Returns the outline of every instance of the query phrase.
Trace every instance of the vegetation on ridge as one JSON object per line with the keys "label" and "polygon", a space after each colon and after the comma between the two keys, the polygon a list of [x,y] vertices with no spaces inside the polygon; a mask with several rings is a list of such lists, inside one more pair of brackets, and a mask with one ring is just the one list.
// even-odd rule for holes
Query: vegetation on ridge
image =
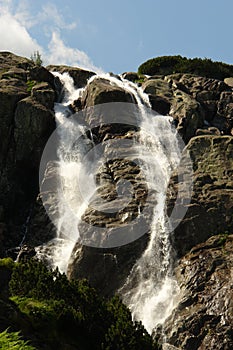
{"label": "vegetation on ridge", "polygon": [[177,73],[188,73],[206,77],[211,78],[222,80],[227,77],[233,76],[233,66],[225,63],[219,62],[215,62],[210,59],[204,58],[205,59],[197,58],[190,59],[177,55],[175,56],[163,56],[150,59],[145,62],[139,66],[138,71],[139,74],[156,75],[167,75]]}
{"label": "vegetation on ridge", "polygon": [[[17,263],[8,262],[9,259],[4,261],[2,267],[7,269],[11,268],[11,278],[9,283],[10,295],[11,293],[10,301],[18,311],[18,318],[22,318],[25,321],[19,323],[21,328],[19,329],[14,325],[13,330],[19,330],[30,342],[37,349],[51,349],[62,350],[68,347],[74,349],[126,350],[137,350],[135,349],[154,350],[159,349],[158,345],[147,332],[144,328],[141,322],[133,322],[131,314],[128,308],[122,303],[120,299],[116,296],[108,300],[101,297],[97,294],[96,290],[90,287],[86,280],[75,280],[69,281],[65,274],[61,274],[58,270],[53,271],[49,270],[42,262],[33,259]],[[21,349],[31,349],[22,345]]]}

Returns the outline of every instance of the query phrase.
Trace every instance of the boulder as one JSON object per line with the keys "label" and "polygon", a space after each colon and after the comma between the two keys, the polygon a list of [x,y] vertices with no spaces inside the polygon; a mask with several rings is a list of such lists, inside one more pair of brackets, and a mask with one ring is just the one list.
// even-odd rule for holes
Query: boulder
{"label": "boulder", "polygon": [[231,276],[233,269],[233,262],[232,258],[233,250],[233,235],[224,234],[211,237],[205,242],[196,246],[187,254],[181,259],[176,269],[176,276],[181,288],[181,301],[170,317],[166,320],[163,331],[166,338],[166,342],[180,349],[193,350],[207,350],[211,349],[222,350],[229,350],[233,348],[233,332],[232,328],[233,320],[233,285]]}
{"label": "boulder", "polygon": [[33,67],[34,65],[34,63],[30,60],[24,57],[18,56],[10,52],[5,51],[1,51],[3,52],[0,52],[0,72],[2,73],[7,71],[8,70],[13,68],[13,67],[22,69],[25,71]]}
{"label": "boulder", "polygon": [[113,296],[126,280],[132,268],[145,249],[148,241],[148,235],[140,238],[132,243],[119,247],[108,249],[103,249],[85,246],[77,243],[74,248],[70,260],[67,273],[69,279],[77,279],[84,278],[88,279],[90,285],[94,287],[103,295],[108,297]]}
{"label": "boulder", "polygon": [[157,77],[152,77],[142,84],[143,91],[150,95],[149,96],[150,101],[153,109],[162,114],[168,114],[173,117],[180,132],[183,137],[185,142],[188,142],[189,139],[194,136],[197,129],[202,127],[204,123],[204,112],[201,107],[198,101],[188,94],[188,90],[184,84],[179,83],[178,78],[180,79],[183,76],[177,75],[175,80],[173,76],[162,78],[161,76]]}
{"label": "boulder", "polygon": [[219,128],[220,133],[230,135],[233,133],[232,114],[232,90],[229,85],[219,80],[195,76],[197,75],[178,73],[166,76],[153,76],[147,79],[142,85],[143,90],[148,94],[153,109],[159,113],[164,114],[168,114],[173,117],[181,135],[186,143],[196,134],[197,129],[205,129],[207,126]]}
{"label": "boulder", "polygon": [[92,81],[86,88],[82,97],[82,106],[85,108],[93,106],[104,103],[115,102],[135,102],[133,96],[122,88],[116,85],[116,86],[110,84],[108,80],[101,78],[97,78]]}
{"label": "boulder", "polygon": [[204,125],[204,113],[202,108],[199,102],[186,93],[180,90],[175,90],[173,93],[173,99],[169,113],[174,119],[176,121],[177,127],[185,143],[187,143],[195,134],[196,130]]}
{"label": "boulder", "polygon": [[228,77],[230,78],[225,78],[224,80],[224,84],[225,83],[232,88],[233,88],[233,77]]}
{"label": "boulder", "polygon": [[[181,90],[191,96],[199,103],[205,123],[208,123],[209,126],[213,126],[219,128],[219,130],[225,134],[230,134],[231,127],[227,121],[229,118],[225,112],[225,111],[221,110],[221,96],[227,94],[231,95],[232,93],[230,87],[224,82],[219,80],[202,77],[197,76],[189,74],[176,74],[165,77],[167,78],[164,78],[172,84],[173,88]],[[224,97],[224,103],[227,104],[231,102],[226,102]],[[172,114],[172,110],[170,113]]]}
{"label": "boulder", "polygon": [[147,79],[146,76],[139,74],[135,72],[126,72],[122,74],[122,76],[123,78],[128,80],[132,82],[141,83],[146,79]]}
{"label": "boulder", "polygon": [[160,96],[149,94],[149,100],[151,104],[151,108],[158,113],[162,115],[168,115],[170,111],[171,107],[171,103],[168,98],[161,96]]}
{"label": "boulder", "polygon": [[80,68],[76,67],[72,67],[63,65],[50,65],[45,68],[51,72],[58,72],[62,74],[66,72],[73,78],[75,86],[78,88],[84,88],[87,83],[88,79],[90,79],[93,75],[97,74],[96,73]]}
{"label": "boulder", "polygon": [[39,83],[32,87],[31,96],[37,101],[50,110],[53,110],[54,105],[55,101],[55,92],[50,86],[47,82],[42,82],[44,83]]}

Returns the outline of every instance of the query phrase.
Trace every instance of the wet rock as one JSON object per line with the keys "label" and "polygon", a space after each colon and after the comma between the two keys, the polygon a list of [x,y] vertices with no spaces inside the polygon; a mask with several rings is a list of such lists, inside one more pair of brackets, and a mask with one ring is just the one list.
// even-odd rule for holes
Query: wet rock
{"label": "wet rock", "polygon": [[[67,272],[69,278],[87,278],[91,284],[106,296],[113,295],[116,290],[122,286],[134,264],[144,250],[148,241],[149,231],[149,222],[154,205],[154,193],[149,193],[143,173],[136,159],[129,160],[138,137],[137,126],[135,128],[135,113],[134,105],[130,103],[129,111],[123,110],[126,114],[121,116],[127,125],[119,123],[115,124],[104,124],[104,117],[115,116],[119,119],[114,105],[114,110],[108,109],[107,116],[103,115],[104,110],[100,108],[97,112],[86,115],[89,126],[97,120],[102,125],[91,132],[95,135],[94,143],[102,142],[102,152],[106,161],[97,168],[95,175],[97,189],[91,199],[87,208],[83,214],[78,227],[80,238],[73,250]],[[116,99],[132,102],[132,96],[116,86],[111,85],[103,79],[96,79],[88,86],[83,99],[86,106],[90,106],[98,102],[116,102]],[[143,223],[140,213],[143,212]]]}
{"label": "wet rock", "polygon": [[95,287],[103,296],[112,296],[122,285],[128,276],[129,272],[132,268],[139,257],[145,249],[148,241],[148,236],[146,237],[142,237],[132,243],[124,246],[108,249],[103,249],[85,246],[77,243],[72,253],[68,268],[67,274],[70,279],[77,278],[87,278],[91,285]]}
{"label": "wet rock", "polygon": [[96,73],[83,69],[77,67],[73,67],[62,65],[50,65],[46,67],[47,69],[48,70],[52,72],[58,72],[62,74],[66,72],[73,78],[75,86],[78,88],[84,88],[87,83],[88,79],[90,79],[93,75],[97,74]]}
{"label": "wet rock", "polygon": [[232,120],[232,91],[229,85],[219,80],[200,77],[190,74],[184,74],[178,73],[173,75],[163,76],[154,76],[147,79],[142,85],[143,90],[148,94],[153,109],[162,114],[168,114],[173,117],[181,135],[186,143],[196,134],[196,130],[205,128],[206,126],[218,128],[221,133],[230,135],[233,129]]}
{"label": "wet rock", "polygon": [[233,286],[231,277],[233,269],[232,255],[233,253],[233,235],[225,234],[209,238],[206,242],[196,246],[187,254],[181,259],[176,269],[176,274],[182,290],[181,294],[182,298],[179,304],[165,324],[164,331],[167,343],[182,349],[193,350],[211,349],[222,350],[230,350],[233,346],[233,332],[232,328],[233,320]]}
{"label": "wet rock", "polygon": [[86,88],[82,97],[82,106],[85,108],[93,106],[104,103],[115,102],[134,102],[134,99],[132,95],[123,89],[118,86],[114,86],[110,84],[108,80],[102,78],[98,78],[98,79],[93,80]]}
{"label": "wet rock", "polygon": [[28,75],[28,80],[30,80],[38,82],[47,82],[53,90],[59,93],[59,91],[57,91],[58,87],[58,81],[50,71],[49,73],[49,70],[42,66],[34,66],[29,70]]}
{"label": "wet rock", "polygon": [[[102,294],[107,296],[112,295],[123,285],[131,269],[144,250],[148,242],[149,232],[149,223],[155,201],[153,197],[153,193],[148,194],[148,190],[139,167],[135,163],[119,160],[113,160],[101,167],[99,175],[96,174],[98,181],[101,185],[92,199],[82,217],[82,221],[79,225],[79,231],[81,239],[75,246],[72,253],[68,269],[68,274],[69,278],[87,278],[92,285],[99,290]],[[118,181],[125,179],[131,183],[130,194],[130,200],[126,197],[126,193],[119,194],[116,189]],[[143,212],[143,222],[139,221],[140,216],[140,212]]]}

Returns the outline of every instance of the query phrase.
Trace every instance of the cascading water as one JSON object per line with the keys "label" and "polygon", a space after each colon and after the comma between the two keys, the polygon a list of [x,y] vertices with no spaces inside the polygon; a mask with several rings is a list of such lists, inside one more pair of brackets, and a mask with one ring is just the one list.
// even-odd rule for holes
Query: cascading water
{"label": "cascading water", "polygon": [[58,158],[58,174],[59,180],[62,184],[62,193],[58,192],[54,195],[58,198],[55,210],[57,211],[55,222],[57,229],[56,237],[52,240],[36,249],[38,257],[44,260],[53,268],[58,267],[61,272],[66,272],[70,255],[75,244],[79,236],[78,229],[78,222],[83,212],[87,206],[89,197],[94,193],[95,189],[89,186],[94,181],[88,181],[88,186],[83,184],[86,188],[86,198],[84,199],[80,192],[77,182],[77,176],[81,167],[85,169],[87,178],[93,177],[87,164],[81,162],[82,156],[86,151],[92,147],[92,142],[86,137],[76,150],[72,148],[75,142],[83,133],[83,126],[76,123],[70,117],[72,113],[69,107],[72,102],[81,97],[84,89],[75,89],[73,80],[68,73],[61,74],[53,71],[54,76],[58,76],[63,85],[63,97],[61,103],[55,103],[54,109],[59,139],[59,143],[57,152]]}
{"label": "cascading water", "polygon": [[[140,142],[143,147],[138,148],[138,157],[143,160],[141,165],[145,174],[148,186],[156,193],[156,205],[154,205],[150,228],[150,240],[147,248],[132,270],[125,284],[119,292],[127,305],[131,309],[134,319],[141,320],[149,333],[158,324],[163,322],[168,317],[175,305],[179,289],[172,275],[172,251],[169,239],[169,233],[171,229],[166,214],[165,202],[168,183],[172,172],[178,166],[181,156],[176,133],[172,125],[170,117],[163,116],[147,113],[150,105],[148,96],[137,85],[122,78],[117,78],[108,74],[90,77],[89,84],[94,80],[101,78],[108,80],[110,84],[120,87],[132,95],[139,106],[141,119],[140,126]],[[73,124],[72,118],[67,120],[70,114],[69,104],[82,95],[84,89],[75,89],[71,78],[66,74],[58,75],[64,86],[64,97],[62,103],[56,104],[55,109],[56,118],[59,129],[60,142],[58,151],[59,175],[63,184],[63,193],[67,206],[61,203],[58,204],[60,213],[57,236],[53,241],[37,249],[39,255],[47,257],[53,267],[58,266],[61,271],[65,272],[73,247],[79,236],[77,226],[82,214],[87,207],[89,200],[95,191],[95,183],[91,163],[82,163],[82,155],[93,146],[92,141],[87,137],[80,138],[82,144],[78,146],[75,152],[69,148],[80,135],[84,135],[82,125]],[[87,187],[85,199],[79,192],[76,176],[81,167],[88,181],[82,185]]]}
{"label": "cascading water", "polygon": [[[165,206],[167,187],[172,172],[176,169],[179,164],[181,155],[175,130],[171,126],[171,121],[169,117],[159,115],[151,119],[145,112],[141,125],[141,137],[142,143],[148,147],[148,153],[142,155],[148,186],[157,193],[156,199],[157,203],[153,211],[153,216],[150,228],[150,240],[146,250],[133,268],[125,284],[119,292],[125,303],[130,309],[134,319],[141,320],[147,330],[151,332],[155,326],[164,322],[178,302],[179,288],[173,276],[173,253],[169,237],[171,229],[166,213],[166,204]],[[147,129],[147,134],[142,131]],[[148,136],[148,130],[152,133]]]}

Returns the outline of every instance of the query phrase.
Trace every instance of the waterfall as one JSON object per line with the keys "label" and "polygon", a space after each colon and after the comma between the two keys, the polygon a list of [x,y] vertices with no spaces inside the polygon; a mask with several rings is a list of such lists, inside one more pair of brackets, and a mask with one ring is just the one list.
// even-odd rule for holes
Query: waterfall
{"label": "waterfall", "polygon": [[141,137],[142,143],[148,147],[148,153],[140,155],[143,158],[148,186],[157,193],[156,199],[157,203],[153,211],[153,216],[150,227],[150,240],[146,250],[134,266],[125,284],[119,292],[122,297],[124,302],[130,309],[135,320],[141,320],[146,329],[151,333],[155,326],[164,322],[178,302],[179,288],[177,283],[173,276],[173,265],[174,253],[171,246],[169,235],[171,230],[166,213],[166,204],[165,206],[167,188],[172,171],[176,169],[180,162],[181,154],[176,132],[171,125],[171,118],[164,116],[156,116],[156,118],[143,118],[141,126]]}
{"label": "waterfall", "polygon": [[[56,237],[47,243],[36,248],[38,258],[44,260],[47,264],[53,268],[58,267],[61,272],[66,272],[70,255],[79,236],[78,229],[78,223],[83,212],[88,204],[89,197],[93,194],[95,190],[93,174],[86,164],[81,160],[86,151],[92,147],[92,143],[88,138],[82,139],[82,144],[78,145],[77,149],[73,149],[75,143],[77,139],[84,134],[84,128],[82,124],[78,124],[75,120],[71,118],[72,112],[70,108],[71,103],[82,96],[83,88],[76,89],[72,77],[67,73],[61,74],[57,72],[53,72],[54,76],[58,76],[63,85],[62,100],[60,103],[55,103],[54,107],[57,129],[56,129],[59,139],[56,152],[58,157],[58,164],[52,166],[57,171],[55,180],[62,184],[62,191],[56,188],[51,194],[51,201],[54,202],[53,197],[57,199],[51,208],[46,209],[57,229]],[[88,185],[83,184],[86,190],[86,198],[84,199],[80,192],[80,189],[77,183],[77,175],[80,171],[80,167],[86,175],[86,179],[89,178]],[[41,188],[43,193],[43,180]],[[53,143],[53,138],[49,143]],[[93,182],[93,186],[89,185]]]}
{"label": "waterfall", "polygon": [[[131,94],[139,107],[141,120],[140,125],[140,143],[141,147],[137,147],[138,156],[142,161],[140,165],[144,172],[148,187],[156,194],[156,204],[153,209],[153,213],[150,223],[150,237],[148,245],[142,256],[135,264],[124,285],[119,291],[125,304],[129,307],[135,320],[140,320],[150,333],[156,325],[162,323],[170,314],[177,302],[179,293],[179,288],[173,276],[173,252],[170,242],[169,235],[172,229],[171,224],[166,214],[166,207],[165,203],[168,184],[172,173],[179,165],[181,157],[180,141],[172,124],[172,118],[168,116],[162,116],[149,112],[150,104],[148,96],[142,89],[135,84],[124,79],[106,74],[90,77],[88,84],[95,80],[100,78],[108,80],[111,85],[120,87]],[[93,141],[86,136],[83,125],[70,117],[71,113],[69,106],[72,102],[82,96],[84,89],[75,89],[71,76],[57,73],[64,86],[63,102],[55,104],[56,121],[59,129],[58,158],[58,174],[63,186],[63,196],[65,203],[59,200],[56,208],[57,216],[57,238],[36,249],[39,257],[46,258],[52,267],[58,266],[62,272],[66,272],[68,261],[75,243],[79,236],[78,223],[96,189],[92,163],[83,161],[85,153],[94,147]],[[80,188],[77,184],[77,174],[81,171],[85,176]],[[85,198],[82,197],[83,189],[85,189]]]}

